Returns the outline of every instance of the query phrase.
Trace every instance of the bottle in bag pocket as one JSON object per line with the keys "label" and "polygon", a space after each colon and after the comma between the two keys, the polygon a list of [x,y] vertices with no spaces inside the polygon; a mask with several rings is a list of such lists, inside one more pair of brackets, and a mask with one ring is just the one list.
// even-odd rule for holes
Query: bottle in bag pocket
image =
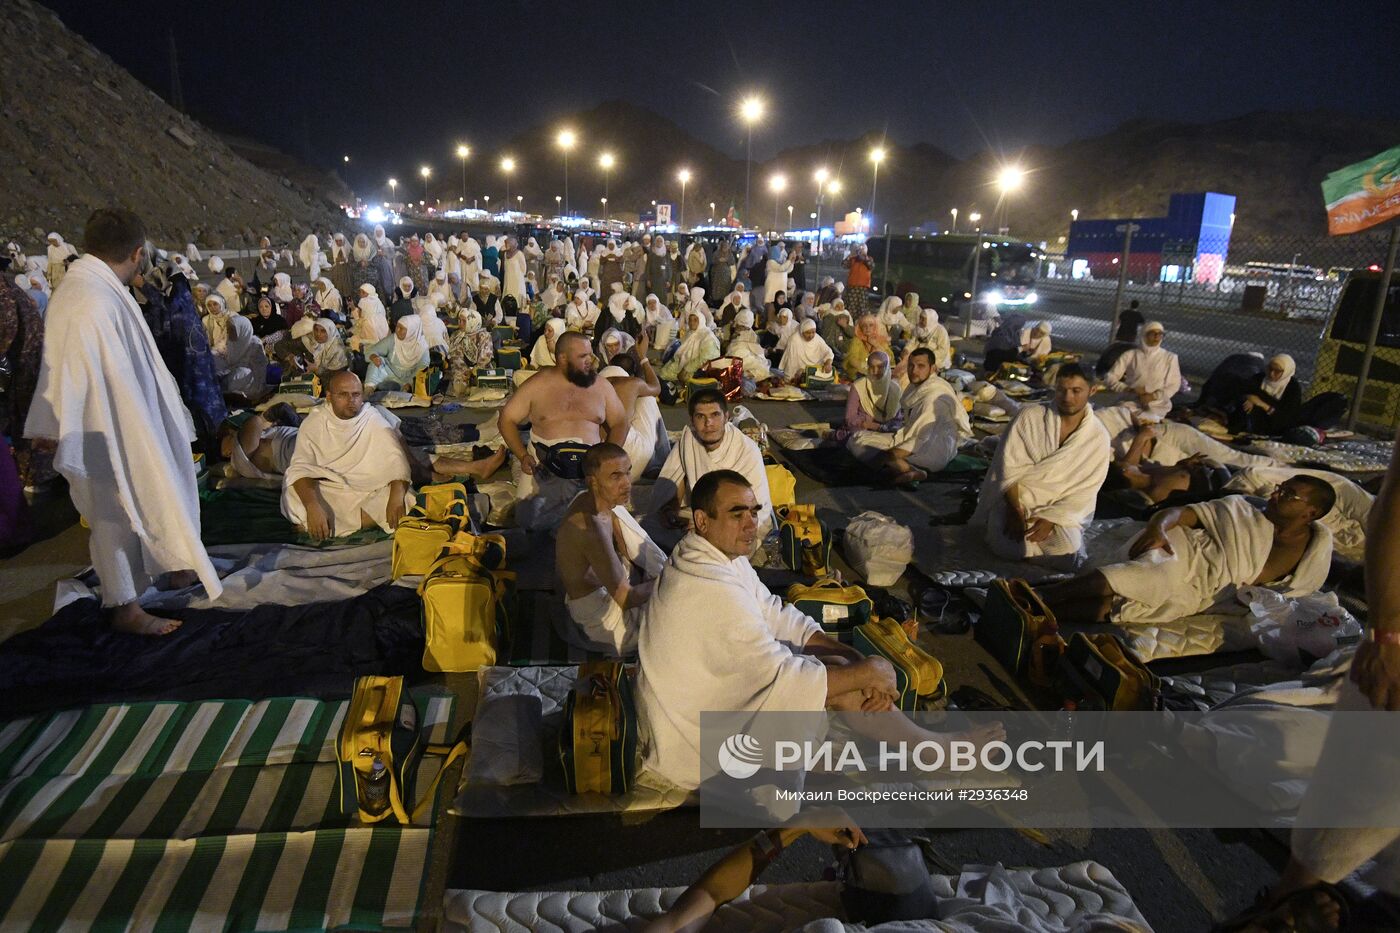
{"label": "bottle in bag pocket", "polygon": [[366,812],[377,815],[386,811],[390,805],[390,774],[381,757],[375,755],[369,774],[359,776],[362,784],[361,805]]}

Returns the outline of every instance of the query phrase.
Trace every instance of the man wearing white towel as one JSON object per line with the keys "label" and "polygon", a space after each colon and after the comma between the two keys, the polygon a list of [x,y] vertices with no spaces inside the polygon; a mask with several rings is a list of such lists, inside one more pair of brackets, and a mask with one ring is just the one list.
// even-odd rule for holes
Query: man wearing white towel
{"label": "man wearing white towel", "polygon": [[710,388],[693,392],[688,401],[689,423],[663,465],[660,477],[674,486],[676,495],[662,504],[662,519],[671,527],[682,528],[692,526],[689,504],[690,491],[705,474],[718,470],[730,470],[744,475],[760,506],[758,542],[773,528],[773,507],[761,451],[756,443],[728,420],[727,401],[718,390]]}
{"label": "man wearing white towel", "polygon": [[1337,496],[1329,483],[1307,475],[1295,475],[1278,486],[1262,510],[1241,495],[1157,512],[1130,547],[1126,561],[1105,566],[1082,577],[1044,587],[1039,593],[1060,619],[1079,622],[1160,623],[1199,613],[1232,601],[1239,587],[1254,585],[1273,589],[1290,598],[1314,594],[1326,579],[1331,564],[1332,536],[1320,519],[1332,510]]}
{"label": "man wearing white towel", "polygon": [[897,428],[892,431],[857,431],[847,440],[847,449],[857,458],[877,468],[896,485],[906,485],[924,480],[930,472],[940,472],[955,457],[960,441],[973,437],[966,409],[949,384],[935,373],[935,354],[925,347],[911,352],[907,362],[909,386],[902,394]]}
{"label": "man wearing white towel", "polygon": [[1111,463],[1109,437],[1089,404],[1092,381],[1076,363],[1062,365],[1055,380],[1053,404],[1025,406],[1002,437],[970,524],[983,531],[993,553],[1010,560],[1029,560],[1061,570],[1075,570],[1084,560],[1083,531],[1093,516],[1097,495]]}
{"label": "man wearing white towel", "polygon": [[137,215],[121,209],[101,209],[88,219],[84,235],[86,254],[74,261],[50,302],[39,378],[24,435],[56,444],[54,466],[68,481],[73,502],[91,528],[90,553],[101,584],[102,601],[117,631],[164,636],[181,623],[145,613],[137,600],[153,579],[169,572],[171,586],[202,582],[211,601],[221,596],[222,586],[200,539],[200,512],[191,442],[196,438],[193,422],[128,286],[143,263],[146,229]]}
{"label": "man wearing white towel", "polygon": [[642,612],[667,558],[628,511],[632,483],[630,459],[625,449],[605,441],[590,448],[582,461],[586,489],[573,500],[556,535],[556,571],[569,615],[582,634],[582,639],[568,639],[622,658],[634,650]]}
{"label": "man wearing white towel", "polygon": [[281,509],[286,519],[316,540],[345,536],[373,526],[392,532],[412,502],[410,462],[397,432],[376,407],[364,403],[364,387],[352,371],[336,372],[326,387],[327,401],[312,411],[299,428],[292,458],[283,478]]}

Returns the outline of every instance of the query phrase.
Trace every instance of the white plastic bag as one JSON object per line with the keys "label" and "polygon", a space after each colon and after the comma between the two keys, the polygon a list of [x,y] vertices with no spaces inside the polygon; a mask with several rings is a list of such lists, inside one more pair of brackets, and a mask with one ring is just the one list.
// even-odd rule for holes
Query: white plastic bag
{"label": "white plastic bag", "polygon": [[1302,663],[1301,652],[1318,659],[1334,652],[1338,638],[1360,636],[1362,626],[1338,601],[1335,593],[1321,592],[1296,599],[1290,599],[1272,590],[1259,587],[1242,587],[1238,593],[1238,600],[1249,607],[1252,618],[1251,631],[1258,639],[1260,649],[1267,657],[1287,664],[1298,665]]}
{"label": "white plastic bag", "polygon": [[869,511],[858,514],[847,526],[845,533],[845,554],[853,568],[873,586],[891,586],[898,580],[913,557],[913,535],[909,528],[878,512]]}

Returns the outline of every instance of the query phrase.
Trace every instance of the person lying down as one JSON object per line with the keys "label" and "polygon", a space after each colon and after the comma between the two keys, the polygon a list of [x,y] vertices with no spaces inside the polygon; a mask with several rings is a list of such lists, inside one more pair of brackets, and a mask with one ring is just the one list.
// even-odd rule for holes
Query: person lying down
{"label": "person lying down", "polygon": [[1312,594],[1326,581],[1332,557],[1332,535],[1320,520],[1333,509],[1337,495],[1327,482],[1307,475],[1295,475],[1278,486],[1262,508],[1244,496],[1234,495],[1206,503],[1166,509],[1155,514],[1129,548],[1128,560],[1103,567],[1078,578],[1038,588],[1041,596],[1060,620],[1080,622],[1162,623],[1230,604],[1240,586],[1270,587],[1291,598]]}

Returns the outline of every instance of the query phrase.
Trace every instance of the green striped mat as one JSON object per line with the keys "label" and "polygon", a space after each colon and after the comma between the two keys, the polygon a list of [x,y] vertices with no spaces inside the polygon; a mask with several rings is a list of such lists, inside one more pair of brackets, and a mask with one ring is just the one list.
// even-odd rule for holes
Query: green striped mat
{"label": "green striped mat", "polygon": [[[0,931],[72,928],[181,930],[198,929],[318,929],[346,925],[364,929],[412,926],[417,911],[432,838],[432,827],[362,826],[340,813],[336,785],[335,745],[347,702],[287,698],[258,701],[157,702],[105,705],[0,724]],[[422,694],[423,726],[429,742],[448,742],[454,696]],[[422,788],[434,777],[442,759],[425,755],[417,780]]]}

